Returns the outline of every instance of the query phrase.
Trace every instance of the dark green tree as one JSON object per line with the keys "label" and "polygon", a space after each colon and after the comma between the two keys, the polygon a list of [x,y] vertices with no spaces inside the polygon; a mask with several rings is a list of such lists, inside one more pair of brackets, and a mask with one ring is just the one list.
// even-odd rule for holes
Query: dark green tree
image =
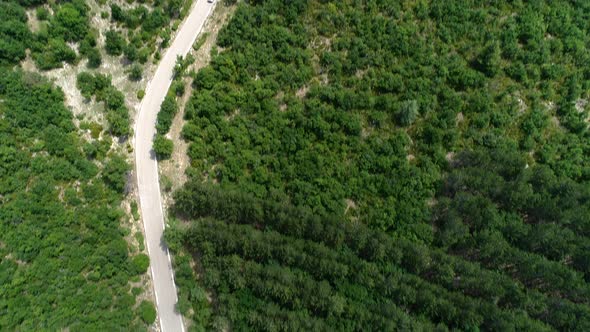
{"label": "dark green tree", "polygon": [[157,134],[153,142],[153,149],[156,156],[159,160],[164,160],[170,158],[172,154],[174,146],[172,141],[161,135]]}
{"label": "dark green tree", "polygon": [[105,33],[106,42],[105,40],[105,47],[107,54],[117,56],[123,54],[126,44],[125,40],[118,31],[110,30]]}

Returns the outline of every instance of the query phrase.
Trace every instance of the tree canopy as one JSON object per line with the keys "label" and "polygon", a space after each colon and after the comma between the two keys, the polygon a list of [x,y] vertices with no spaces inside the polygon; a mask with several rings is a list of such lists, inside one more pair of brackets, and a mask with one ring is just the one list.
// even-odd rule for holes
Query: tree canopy
{"label": "tree canopy", "polygon": [[[265,330],[399,330],[403,329],[588,330],[590,288],[588,235],[590,171],[588,35],[590,4],[567,1],[369,1],[267,1],[241,2],[228,24],[220,31],[210,64],[195,75],[182,136],[189,142],[190,182],[176,197],[177,213],[193,221],[190,227],[169,232],[169,240],[177,250],[183,309],[194,309],[194,321],[207,327]],[[186,264],[194,256],[205,272],[194,278]],[[198,295],[204,292],[212,293],[212,304]]]}
{"label": "tree canopy", "polygon": [[[143,330],[153,322],[148,302],[138,311],[134,309],[142,289],[136,286],[132,292],[131,281],[137,282],[149,263],[142,255],[135,256],[125,237],[130,230],[124,224],[128,217],[121,207],[130,167],[123,156],[112,148],[112,139],[99,125],[82,121],[76,127],[71,111],[66,107],[64,93],[42,77],[13,68],[23,59],[27,47],[41,70],[61,66],[61,61],[76,62],[80,57],[67,43],[78,43],[80,56],[97,50],[93,32],[88,28],[87,7],[83,0],[52,3],[53,15],[44,14],[47,24],[34,34],[27,28],[25,10],[18,3],[29,6],[43,5],[45,1],[0,2],[0,331],[64,330],[77,331]],[[83,73],[79,83],[88,98],[110,86],[110,78]],[[89,131],[89,140],[81,137]]]}
{"label": "tree canopy", "polygon": [[[572,273],[556,274],[555,280],[569,275],[575,283],[552,284],[549,289],[512,275],[448,253],[435,246],[428,246],[403,238],[394,238],[379,230],[372,230],[362,223],[346,221],[341,215],[319,216],[309,209],[258,199],[239,190],[230,191],[197,182],[190,182],[175,196],[175,209],[182,217],[194,219],[189,227],[167,230],[166,238],[172,250],[177,253],[177,282],[181,290],[180,304],[186,303],[185,314],[192,307],[195,323],[209,329],[222,322],[240,330],[310,329],[347,331],[416,329],[421,330],[481,329],[486,330],[586,330],[590,325],[590,313],[584,283]],[[196,277],[186,258],[198,254],[201,275]],[[207,290],[213,291],[215,307],[209,303],[202,294]],[[544,277],[551,278],[554,270],[548,270]],[[557,295],[565,291],[573,295],[564,297]]]}
{"label": "tree canopy", "polygon": [[[64,104],[64,94],[38,75],[0,68],[0,312],[0,330],[57,330],[68,329],[74,331],[101,330],[137,330],[143,326],[133,309],[136,294],[132,296],[130,278],[145,273],[145,268],[138,269],[127,244],[122,223],[127,216],[120,207],[129,166],[122,157],[111,151],[106,159],[97,152],[105,150],[102,144],[104,139],[87,142],[79,136],[71,113]],[[95,153],[84,153],[91,150]]]}

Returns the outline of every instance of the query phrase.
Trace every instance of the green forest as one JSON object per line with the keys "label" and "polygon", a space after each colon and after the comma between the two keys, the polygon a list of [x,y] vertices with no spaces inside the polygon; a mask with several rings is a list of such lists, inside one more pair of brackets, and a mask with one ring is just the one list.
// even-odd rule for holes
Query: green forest
{"label": "green forest", "polygon": [[[192,181],[176,194],[176,212],[194,220],[187,229],[177,228],[167,233],[167,240],[172,250],[178,251],[183,248],[197,255],[201,270],[199,283],[195,283],[194,275],[187,256],[177,256],[176,278],[181,291],[180,309],[186,312],[192,307],[196,326],[221,330],[231,326],[237,330],[276,331],[318,330],[322,331],[467,330],[523,331],[575,330],[584,331],[590,327],[590,310],[584,282],[575,279],[576,275],[566,269],[545,272],[546,276],[534,275],[536,283],[551,282],[570,275],[572,285],[559,283],[549,289],[529,284],[525,270],[514,278],[513,272],[487,268],[489,258],[474,262],[434,245],[427,245],[403,238],[395,239],[380,230],[372,230],[363,223],[347,221],[343,216],[330,215],[320,216],[310,209],[260,199],[240,191],[226,190]],[[213,291],[213,305],[206,300],[207,291]]]}
{"label": "green forest", "polygon": [[[40,70],[47,70],[62,67],[63,63],[75,64],[82,58],[89,58],[88,66],[98,67],[102,61],[96,40],[96,32],[89,27],[89,6],[82,0],[76,0],[61,2],[52,6],[53,15],[49,15],[48,9],[42,6],[48,2],[44,0],[22,0],[20,1],[3,1],[0,5],[0,65],[19,61],[25,58],[27,49],[29,49],[32,57]],[[37,6],[36,17],[41,22],[39,31],[32,33],[27,24],[27,17],[25,12],[26,6]],[[78,53],[67,43],[78,43]]]}
{"label": "green forest", "polygon": [[[244,331],[590,331],[590,2],[575,0],[490,1],[379,0],[225,0],[218,3],[238,7],[217,37],[209,65],[195,73],[189,69],[194,58],[177,59],[174,83],[158,113],[153,149],[159,161],[171,157],[176,145],[170,134],[173,119],[184,110],[183,137],[188,144],[188,181],[173,197],[166,240],[174,256],[175,276],[180,293],[177,309],[190,320],[189,330]],[[133,81],[141,81],[147,61],[157,62],[193,2],[189,0],[90,1],[0,0],[0,331],[147,331],[157,314],[142,283],[149,265],[141,234],[129,228],[130,218],[140,220],[137,203],[129,200],[131,120],[123,92],[114,87],[111,76],[97,72],[105,56]],[[66,65],[76,67],[76,86],[86,100],[104,104],[105,127],[73,114],[61,89],[41,75]],[[185,110],[176,101],[186,93],[182,79],[192,75],[192,91]],[[29,58],[41,74],[24,71],[18,65]],[[202,37],[192,48],[197,49],[206,41]],[[99,31],[97,20],[107,27]]]}
{"label": "green forest", "polygon": [[[114,56],[123,56],[129,66],[129,77],[133,80],[141,79],[143,71],[141,65],[146,64],[152,56],[155,63],[161,58],[161,51],[168,47],[173,33],[178,27],[181,20],[188,12],[192,4],[193,0],[164,0],[148,1],[142,0],[136,1],[130,0],[126,3],[131,6],[121,6],[123,2],[108,1],[109,11],[105,10],[100,14],[110,18],[115,27],[104,32],[105,38],[105,50],[107,54]],[[107,1],[103,0],[106,6]]]}
{"label": "green forest", "polygon": [[590,331],[590,162],[589,105],[590,71],[590,2],[576,1],[356,1],[241,1],[235,13],[219,34],[210,65],[194,74],[193,93],[186,109],[182,137],[189,142],[189,182],[175,196],[174,214],[181,220],[166,235],[175,256],[176,276],[180,291],[179,309],[194,320],[193,330],[319,331],[401,330]]}
{"label": "green forest", "polygon": [[129,231],[120,226],[123,219],[128,218],[120,207],[130,167],[121,156],[104,148],[102,139],[86,142],[80,138],[72,121],[72,114],[64,105],[64,94],[38,75],[2,69],[0,73],[0,224],[0,330],[57,330],[68,328],[72,331],[138,329],[142,326],[133,309],[137,294],[132,294],[130,281],[147,271],[147,263],[133,258],[124,238]]}
{"label": "green forest", "polygon": [[[51,1],[42,0],[11,0],[0,2],[0,64],[6,64],[24,59],[28,48],[38,68],[42,70],[49,70],[62,67],[65,62],[76,66],[81,59],[88,59],[87,67],[94,68],[101,66],[103,57],[97,41],[101,32],[105,36],[104,50],[108,55],[117,56],[124,55],[127,65],[134,64],[132,67],[140,74],[130,75],[132,79],[141,79],[141,68],[140,64],[145,64],[153,55],[156,61],[160,58],[159,50],[168,46],[172,33],[171,29],[177,29],[180,20],[187,12],[192,2],[188,0],[168,0],[148,1],[150,9],[145,5],[146,1],[136,1],[139,3],[126,11],[116,4],[102,0],[97,1],[103,10],[100,14],[102,18],[110,18],[114,28],[102,32],[92,27],[90,23],[92,14],[88,3],[83,0]],[[35,19],[39,21],[39,29],[33,33],[27,25],[26,9],[35,9]],[[135,2],[131,0],[126,2],[130,5]],[[78,47],[71,47],[74,43]]]}
{"label": "green forest", "polygon": [[[125,136],[129,131],[128,112],[124,105],[124,96],[112,87],[109,77],[82,73],[79,84],[90,99],[92,95],[105,103],[110,128],[104,130],[99,124],[77,120],[66,105],[64,92],[40,75],[23,71],[17,66],[29,51],[40,70],[60,67],[64,61],[73,64],[86,57],[98,54],[94,32],[89,28],[88,5],[83,1],[52,1],[49,8],[44,0],[0,1],[0,331],[145,331],[155,320],[154,304],[144,299],[141,279],[149,266],[149,258],[127,242],[130,232],[127,221],[129,217],[121,206],[126,195],[130,167],[123,152],[114,145],[112,135]],[[33,9],[40,21],[45,22],[40,31],[32,33],[27,24],[26,9]],[[77,53],[67,44],[78,43]]]}

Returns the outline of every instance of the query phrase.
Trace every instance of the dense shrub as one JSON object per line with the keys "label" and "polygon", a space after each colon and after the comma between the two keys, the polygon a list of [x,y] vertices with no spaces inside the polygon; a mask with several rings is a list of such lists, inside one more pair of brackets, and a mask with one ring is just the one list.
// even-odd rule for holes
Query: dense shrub
{"label": "dense shrub", "polygon": [[132,258],[134,271],[132,271],[136,274],[143,274],[147,272],[150,262],[149,257],[144,254],[140,254]]}
{"label": "dense shrub", "polygon": [[103,168],[101,160],[110,151],[111,139],[98,137],[101,130],[91,124],[79,126],[99,133],[88,142],[78,135],[78,129],[74,126],[72,113],[65,105],[63,92],[37,75],[0,68],[0,175],[0,243],[0,301],[1,305],[0,331],[35,330],[97,330],[106,331],[143,329],[138,316],[133,312],[134,299],[129,293],[129,268],[132,264],[121,223],[125,216],[121,206],[122,195],[117,192],[125,179],[123,175],[129,167],[123,158],[112,156],[108,166]]}
{"label": "dense shrub", "polygon": [[111,133],[117,136],[127,136],[130,131],[130,126],[129,113],[125,103],[125,96],[112,85],[110,76],[99,74],[91,74],[87,72],[80,72],[77,77],[77,86],[83,96],[88,99],[95,95],[96,101],[100,101],[104,102],[106,114],[106,118],[110,126]]}
{"label": "dense shrub", "polygon": [[123,54],[126,44],[125,40],[119,32],[112,30],[110,30],[105,33],[105,47],[107,54],[117,56]]}
{"label": "dense shrub", "polygon": [[165,137],[159,134],[157,134],[154,139],[153,144],[153,149],[156,155],[159,160],[169,159],[171,156],[173,152],[173,142]]}
{"label": "dense shrub", "polygon": [[[210,64],[194,75],[193,93],[184,112],[187,122],[181,134],[189,143],[190,167],[187,172],[194,183],[214,183],[217,190],[201,190],[189,183],[177,198],[178,212],[194,219],[195,226],[168,238],[184,256],[198,257],[205,270],[201,279],[192,278],[184,263],[180,264],[185,302],[195,284],[212,292],[218,300],[212,307],[191,299],[195,322],[209,329],[216,322],[237,330],[289,327],[304,330],[385,330],[422,329],[545,330],[589,330],[588,220],[590,145],[588,138],[588,35],[590,6],[566,1],[482,3],[456,0],[404,3],[393,1],[270,1],[242,3],[219,34]],[[374,303],[387,312],[371,310]],[[309,263],[320,256],[324,261]]]}
{"label": "dense shrub", "polygon": [[168,94],[165,98],[160,107],[160,110],[157,116],[156,128],[158,133],[164,135],[169,131],[173,121],[174,117],[178,111],[178,106],[176,102],[174,94]]}
{"label": "dense shrub", "polygon": [[138,308],[138,312],[140,317],[146,324],[150,325],[154,323],[156,318],[156,311],[154,306],[153,303],[143,300],[145,301],[142,301]]}

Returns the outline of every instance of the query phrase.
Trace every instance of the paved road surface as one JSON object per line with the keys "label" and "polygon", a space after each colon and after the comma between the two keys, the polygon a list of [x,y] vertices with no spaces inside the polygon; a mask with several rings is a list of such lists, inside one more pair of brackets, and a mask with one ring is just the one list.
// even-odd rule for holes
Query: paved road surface
{"label": "paved road surface", "polygon": [[168,249],[163,242],[163,236],[164,223],[160,193],[157,163],[152,150],[152,142],[155,131],[156,116],[162,102],[171,84],[173,69],[177,55],[186,56],[214,5],[204,0],[196,0],[190,13],[181,26],[175,38],[159,64],[154,76],[147,86],[146,93],[139,110],[135,130],[135,145],[137,176],[140,201],[152,276],[160,325],[163,332],[183,332],[184,328],[181,315],[175,311],[175,304],[177,300],[177,291],[173,279],[173,272]]}

